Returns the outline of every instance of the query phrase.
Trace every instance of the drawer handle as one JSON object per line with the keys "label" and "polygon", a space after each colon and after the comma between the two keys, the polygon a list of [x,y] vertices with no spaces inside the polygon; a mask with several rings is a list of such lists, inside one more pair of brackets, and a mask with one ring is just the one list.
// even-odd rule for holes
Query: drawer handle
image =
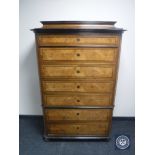
{"label": "drawer handle", "polygon": [[79,115],[79,113],[76,114]]}
{"label": "drawer handle", "polygon": [[80,88],[79,84],[78,86],[77,84],[77,88]]}
{"label": "drawer handle", "polygon": [[80,56],[80,53],[75,54],[78,56]]}
{"label": "drawer handle", "polygon": [[80,73],[80,71],[78,70],[75,72]]}
{"label": "drawer handle", "polygon": [[80,100],[77,100],[77,102],[80,102]]}
{"label": "drawer handle", "polygon": [[80,39],[78,38],[75,40],[80,41]]}
{"label": "drawer handle", "polygon": [[76,129],[79,129],[79,127],[76,127]]}

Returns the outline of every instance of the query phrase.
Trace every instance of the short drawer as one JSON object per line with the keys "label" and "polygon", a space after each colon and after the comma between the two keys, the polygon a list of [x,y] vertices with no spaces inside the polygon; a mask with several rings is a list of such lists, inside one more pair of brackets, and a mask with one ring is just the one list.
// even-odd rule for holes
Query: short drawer
{"label": "short drawer", "polygon": [[92,92],[99,93],[109,93],[113,92],[114,84],[113,82],[87,82],[89,81],[73,82],[57,81],[42,81],[42,84],[43,92],[72,92],[76,93],[81,92],[86,92],[90,93],[88,92],[94,93]]}
{"label": "short drawer", "polygon": [[41,77],[46,78],[59,78],[57,77],[64,78],[97,78],[108,78],[113,79],[115,76],[115,65],[101,65],[95,66],[91,65],[85,66],[84,65],[78,66],[68,66],[62,65],[64,66],[58,65],[42,65],[41,68]]}
{"label": "short drawer", "polygon": [[38,37],[38,45],[41,46],[67,46],[84,45],[118,45],[119,43],[119,36],[109,36],[103,35],[105,36],[97,35],[99,36],[92,35],[86,36],[88,35],[41,35],[39,36]]}
{"label": "short drawer", "polygon": [[62,135],[66,136],[69,135],[67,136],[71,135],[69,136],[76,135],[89,135],[87,136],[92,135],[90,136],[96,135],[101,136],[99,135],[104,136],[106,136],[108,133],[108,123],[100,122],[92,122],[88,123],[60,123],[48,124],[47,127],[47,134],[51,134],[57,136]]}
{"label": "short drawer", "polygon": [[112,110],[110,109],[46,109],[44,110],[45,116],[46,121],[74,121],[72,120],[77,121],[77,120],[84,121],[89,121],[87,120],[91,121],[93,120],[98,121],[109,121],[110,117],[111,119],[112,114]]}
{"label": "short drawer", "polygon": [[63,95],[43,95],[44,101],[44,106],[111,106],[112,104],[112,94],[110,95],[111,94],[106,94],[98,95],[94,94],[84,95],[82,94],[78,95],[80,94],[72,95],[65,95],[61,94]]}
{"label": "short drawer", "polygon": [[97,61],[112,62],[116,62],[117,58],[118,50],[117,48],[40,48],[39,51],[41,61]]}

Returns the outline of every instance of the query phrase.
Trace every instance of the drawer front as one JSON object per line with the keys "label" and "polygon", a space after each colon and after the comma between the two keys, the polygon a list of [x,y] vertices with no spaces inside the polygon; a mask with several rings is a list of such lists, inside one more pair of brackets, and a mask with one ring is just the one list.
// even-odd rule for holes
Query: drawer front
{"label": "drawer front", "polygon": [[110,65],[106,66],[107,65],[93,66],[62,66],[42,65],[41,68],[41,76],[45,78],[54,78],[58,77],[67,78],[90,78],[114,78],[115,69],[114,65]]}
{"label": "drawer front", "polygon": [[101,122],[95,123],[96,122],[93,122],[89,123],[60,123],[48,124],[47,126],[47,130],[48,134],[59,135],[57,136],[62,135],[99,135],[106,136],[108,133],[108,123]]}
{"label": "drawer front", "polygon": [[80,82],[69,82],[53,81],[42,81],[42,87],[44,92],[87,92],[104,93],[109,93],[113,92],[114,85],[113,82],[104,82],[100,83],[94,82],[86,82],[88,81]]}
{"label": "drawer front", "polygon": [[68,46],[81,45],[118,45],[119,43],[119,37],[117,36],[99,36],[101,35],[96,36],[88,35],[90,36],[70,35],[42,35],[38,36],[38,45],[41,46],[66,46],[64,45]]}
{"label": "drawer front", "polygon": [[98,95],[95,94],[91,95],[44,95],[44,105],[47,106],[108,106],[112,105],[112,95]]}
{"label": "drawer front", "polygon": [[94,109],[45,109],[45,117],[46,121],[67,121],[72,120],[72,121],[76,120],[75,121],[80,120],[87,121],[85,120],[89,121],[91,120],[100,121],[109,121],[110,117],[111,119],[112,114],[112,110],[110,109],[96,109],[98,110]]}
{"label": "drawer front", "polygon": [[116,61],[118,50],[117,48],[41,48],[39,49],[41,61],[55,61],[53,60],[60,61],[69,61],[67,60],[74,61],[99,61],[112,62],[116,62]]}

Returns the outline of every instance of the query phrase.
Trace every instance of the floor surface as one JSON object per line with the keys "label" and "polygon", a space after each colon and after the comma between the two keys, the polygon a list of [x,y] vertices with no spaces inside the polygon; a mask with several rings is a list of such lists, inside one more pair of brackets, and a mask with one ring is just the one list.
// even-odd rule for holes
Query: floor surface
{"label": "floor surface", "polygon": [[[117,119],[114,119],[112,125],[112,129],[110,137],[111,138],[109,142],[99,141],[59,141],[45,142],[42,137],[43,129],[43,122],[42,117],[36,116],[32,117],[26,116],[20,116],[20,146],[19,155],[134,155],[135,149],[135,140],[134,133],[135,127],[134,120],[125,119],[121,120]],[[120,150],[116,149],[115,142],[115,137],[122,134],[127,135],[129,136],[130,140],[130,146],[128,149],[124,150]]]}

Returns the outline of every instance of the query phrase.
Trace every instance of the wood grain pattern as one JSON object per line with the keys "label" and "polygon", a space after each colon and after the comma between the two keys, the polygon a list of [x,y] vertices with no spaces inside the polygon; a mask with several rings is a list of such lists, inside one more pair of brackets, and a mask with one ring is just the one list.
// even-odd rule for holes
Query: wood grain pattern
{"label": "wood grain pattern", "polygon": [[110,117],[111,119],[112,114],[112,110],[110,109],[96,109],[98,110],[94,109],[45,109],[45,119],[48,121],[80,121],[78,120],[83,121],[90,121],[88,120],[94,121],[92,120],[97,121],[109,121]]}
{"label": "wood grain pattern", "polygon": [[105,93],[112,93],[113,91],[114,86],[113,82],[101,82],[103,83],[99,82],[98,83],[96,82],[89,82],[85,81],[81,82],[67,82],[51,81],[42,81],[42,85],[44,93],[45,92],[76,92],[74,93],[83,92],[88,92]]}
{"label": "wood grain pattern", "polygon": [[[48,29],[50,28],[55,29],[59,29],[57,28],[62,29],[95,29],[93,28],[100,29],[107,28],[110,26],[108,25],[92,25],[84,24],[86,25],[76,24],[62,24],[64,25],[57,24],[53,25],[52,23],[52,25],[44,24],[43,28]],[[111,27],[113,27],[112,25]]]}
{"label": "wood grain pattern", "polygon": [[85,78],[89,77],[96,78],[109,78],[113,79],[114,77],[115,69],[114,67],[116,66],[111,65],[105,66],[107,65],[94,66],[90,65],[84,66],[85,65],[77,66],[68,66],[62,65],[64,66],[58,65],[60,66],[48,65],[42,65],[41,68],[41,73],[42,77],[49,78],[55,77],[70,78]]}
{"label": "wood grain pattern", "polygon": [[67,95],[62,94],[58,95],[44,95],[44,106],[111,106],[112,104],[112,94],[101,94],[103,95],[93,94],[87,95],[83,94],[69,95],[71,94]]}
{"label": "wood grain pattern", "polygon": [[48,29],[52,29],[50,28],[55,29],[95,29],[93,28],[98,29],[109,28],[109,27],[113,28],[115,26],[113,25],[109,25],[108,23],[106,24],[76,24],[78,23],[74,24],[76,23],[72,24],[68,24],[67,23],[63,24],[43,24],[43,28]]}
{"label": "wood grain pattern", "polygon": [[97,61],[114,62],[116,61],[117,53],[118,53],[118,49],[116,48],[40,48],[39,50],[41,61],[50,61],[55,60],[60,61],[58,60],[71,61],[79,61],[77,60],[93,61],[97,60]]}
{"label": "wood grain pattern", "polygon": [[39,46],[68,46],[85,45],[104,45],[102,44],[107,45],[118,45],[119,43],[119,37],[117,36],[104,36],[106,35],[100,36],[90,36],[74,35],[40,35],[38,38],[38,42]]}
{"label": "wood grain pattern", "polygon": [[92,122],[88,123],[60,123],[48,124],[48,134],[53,134],[58,136],[63,135],[97,135],[106,136],[108,133],[108,123],[102,122]]}

